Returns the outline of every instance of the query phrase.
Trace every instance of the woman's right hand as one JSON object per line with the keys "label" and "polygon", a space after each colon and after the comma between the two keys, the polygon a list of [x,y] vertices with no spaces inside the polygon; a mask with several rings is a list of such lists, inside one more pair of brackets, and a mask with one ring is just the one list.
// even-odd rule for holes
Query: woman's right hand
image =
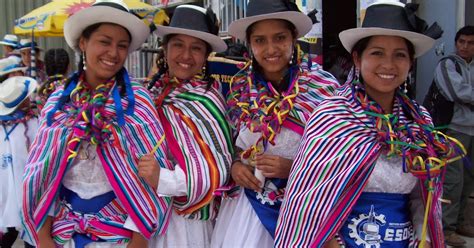
{"label": "woman's right hand", "polygon": [[236,183],[238,185],[242,187],[251,189],[255,191],[261,192],[262,188],[262,183],[264,182],[260,182],[254,175],[253,168],[249,165],[245,164],[240,161],[237,161],[232,164],[231,173],[233,179]]}
{"label": "woman's right hand", "polygon": [[160,171],[160,167],[154,156],[151,154],[147,154],[143,156],[139,159],[138,166],[138,175],[142,177],[146,182],[147,183],[156,190],[158,186],[159,180]]}

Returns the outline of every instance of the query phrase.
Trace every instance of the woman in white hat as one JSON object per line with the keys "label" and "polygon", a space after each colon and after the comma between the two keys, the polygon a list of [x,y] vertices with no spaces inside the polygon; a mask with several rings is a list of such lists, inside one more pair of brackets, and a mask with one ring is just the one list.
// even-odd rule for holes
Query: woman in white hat
{"label": "woman in white hat", "polygon": [[[149,28],[138,18],[129,12],[125,3],[120,0],[98,0],[90,7],[80,10],[68,18],[65,24],[64,33],[68,45],[81,55],[78,71],[65,80],[64,85],[58,88],[49,98],[41,113],[40,127],[32,147],[25,170],[24,183],[23,219],[27,237],[41,247],[53,247],[57,246],[75,247],[147,247],[147,240],[166,226],[165,219],[168,213],[169,200],[158,197],[154,189],[138,175],[138,160],[143,155],[153,153],[160,159],[165,153],[159,145],[162,130],[152,101],[145,88],[131,80],[123,66],[128,54],[138,49],[149,35]],[[167,166],[166,162],[159,160],[160,166]]]}
{"label": "woman in white hat", "polygon": [[151,247],[209,247],[214,222],[220,202],[215,198],[216,190],[226,184],[229,177],[229,169],[232,158],[232,133],[225,114],[225,105],[219,83],[211,78],[206,68],[208,55],[213,51],[219,52],[225,50],[227,46],[218,36],[218,21],[212,10],[192,5],[180,5],[175,10],[169,26],[158,28],[157,33],[163,40],[165,64],[151,81],[149,87],[152,93],[166,136],[163,143],[167,150],[166,155],[172,169],[156,167],[155,157],[144,156],[139,166],[139,171],[156,190],[159,195],[172,197],[173,204],[168,226],[164,233],[153,240]]}
{"label": "woman in white hat", "polygon": [[23,192],[22,181],[22,177],[31,143],[35,136],[38,126],[37,119],[35,114],[30,107],[30,96],[35,90],[38,84],[33,78],[18,76],[8,78],[8,79],[0,83],[0,179],[0,232],[4,232],[0,240],[0,247],[8,248],[12,247],[18,235],[18,230],[22,230],[21,216],[20,212],[22,208],[21,197]]}
{"label": "woman in white hat", "polygon": [[446,163],[460,158],[465,152],[459,142],[434,130],[430,117],[426,110],[408,97],[404,87],[415,58],[422,55],[430,49],[442,31],[435,24],[427,29],[426,23],[414,15],[417,5],[405,5],[397,1],[384,0],[376,2],[368,7],[362,27],[342,31],[339,36],[344,46],[352,55],[356,71],[354,79],[338,90],[337,96],[332,97],[317,107],[308,122],[303,140],[290,174],[287,191],[278,224],[275,242],[275,247],[323,247],[330,242],[327,247],[339,247],[338,241],[348,247],[445,247],[440,216],[440,200],[442,185],[442,171]]}
{"label": "woman in white hat", "polygon": [[37,42],[29,38],[21,39],[18,46],[18,49],[20,53],[22,61],[22,65],[27,67],[26,75],[36,78],[40,83],[45,81],[47,77],[45,70],[45,66],[43,60],[41,60],[41,56],[40,52],[43,50],[38,46]]}
{"label": "woman in white hat", "polygon": [[15,56],[11,56],[3,59],[0,59],[0,82],[2,82],[8,78],[18,76],[23,76],[26,69],[26,67],[22,66],[21,63],[21,59]]}
{"label": "woman in white hat", "polygon": [[232,199],[224,199],[212,240],[212,247],[272,247],[275,228],[289,172],[308,117],[321,100],[332,94],[338,82],[317,64],[312,64],[308,57],[302,55],[296,46],[296,39],[306,34],[312,27],[311,19],[299,11],[297,5],[288,1],[253,0],[247,4],[247,17],[232,22],[229,28],[229,33],[238,39],[247,41],[250,47],[252,60],[242,71],[235,75],[231,83],[228,101],[232,123],[236,127],[237,137],[235,145],[236,149],[232,166],[232,177],[234,182],[241,187],[237,192],[238,196]]}
{"label": "woman in white hat", "polygon": [[0,41],[0,45],[2,45],[3,54],[3,58],[6,58],[12,55],[14,51],[14,50],[18,48],[18,38],[16,35],[10,34],[6,34],[3,39],[3,40]]}

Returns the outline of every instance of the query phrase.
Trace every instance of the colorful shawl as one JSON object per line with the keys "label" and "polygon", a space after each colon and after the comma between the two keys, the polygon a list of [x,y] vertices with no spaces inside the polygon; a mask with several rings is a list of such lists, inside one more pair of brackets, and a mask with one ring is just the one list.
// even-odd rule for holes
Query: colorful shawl
{"label": "colorful shawl", "polygon": [[[133,221],[144,237],[149,238],[156,232],[163,233],[166,228],[169,214],[168,207],[171,202],[169,198],[159,198],[156,193],[143,179],[138,176],[137,163],[140,156],[153,150],[163,132],[151,99],[146,90],[137,83],[130,83],[127,72],[123,70],[124,87],[120,86],[116,83],[98,86],[95,96],[76,94],[84,84],[77,74],[73,75],[73,79],[65,90],[62,85],[49,99],[43,110],[38,133],[32,146],[24,176],[23,219],[26,233],[32,241],[37,242],[37,232],[42,226],[49,212],[58,207],[58,197],[62,179],[77,154],[81,142],[97,143],[97,152],[102,162],[103,167],[119,203]],[[170,168],[170,164],[166,161],[164,152],[161,146],[155,154],[161,167]],[[116,229],[124,229],[111,224],[102,226],[103,230],[108,230],[112,233],[118,233]]]}
{"label": "colorful shawl", "polygon": [[[299,63],[289,68],[288,73],[288,88],[280,93],[274,87],[271,82],[267,82],[257,74],[253,73],[250,69],[244,70],[233,77],[228,102],[232,119],[237,130],[247,128],[261,138],[250,147],[245,147],[239,157],[252,160],[256,153],[264,153],[269,143],[274,145],[276,136],[280,133],[282,126],[302,136],[306,123],[314,109],[325,99],[334,94],[338,84],[331,74],[327,73],[317,64],[311,64],[306,55],[298,59]],[[245,193],[255,212],[263,225],[272,237],[274,236],[279,211],[287,183],[287,179],[268,178],[265,183],[273,186],[264,188],[264,192],[258,193],[246,188]]]}
{"label": "colorful shawl", "polygon": [[333,95],[338,84],[332,75],[326,72],[317,64],[311,64],[307,55],[300,54],[298,60],[298,64],[290,67],[288,71],[289,85],[287,89],[281,93],[277,91],[271,82],[267,82],[257,75],[253,73],[248,64],[238,73],[233,77],[227,102],[229,106],[230,116],[236,130],[240,130],[244,126],[254,133],[259,133],[261,136],[257,144],[242,152],[241,157],[246,159],[256,152],[259,146],[264,148],[269,143],[273,144],[276,136],[280,131],[282,127],[286,127],[300,134],[303,133],[306,121],[310,116],[315,107],[323,100],[328,97]]}
{"label": "colorful shawl", "polygon": [[185,173],[187,180],[188,191],[186,196],[173,198],[174,208],[179,214],[192,219],[207,220],[215,218],[217,206],[214,197],[214,192],[228,181],[232,156],[232,134],[225,114],[225,107],[222,95],[219,92],[218,84],[214,83],[207,89],[207,82],[203,81],[198,77],[193,79],[180,82],[175,78],[170,80],[166,73],[154,83],[151,91],[154,96],[158,112],[166,134],[164,143],[169,152],[167,156],[177,164]]}
{"label": "colorful shawl", "polygon": [[41,112],[49,97],[56,89],[58,86],[64,83],[64,79],[63,81],[64,76],[59,74],[58,75],[54,75],[47,78],[45,82],[38,88],[37,94],[35,98],[37,107],[39,112]]}
{"label": "colorful shawl", "polygon": [[426,202],[425,223],[428,219],[432,247],[444,247],[444,241],[440,214],[441,208],[439,199],[442,188],[442,172],[445,164],[454,160],[463,152],[462,146],[454,140],[434,130],[428,113],[405,95],[398,93],[396,95],[393,114],[379,115],[381,108],[368,98],[363,88],[357,83],[347,85],[340,89],[338,95],[323,103],[316,109],[308,123],[298,154],[291,171],[285,200],[280,215],[275,242],[275,247],[322,247],[324,243],[333,238],[347,217],[367,183],[379,155],[384,151],[390,156],[402,156],[404,160],[403,168],[420,179],[420,185],[423,190],[422,196]]}

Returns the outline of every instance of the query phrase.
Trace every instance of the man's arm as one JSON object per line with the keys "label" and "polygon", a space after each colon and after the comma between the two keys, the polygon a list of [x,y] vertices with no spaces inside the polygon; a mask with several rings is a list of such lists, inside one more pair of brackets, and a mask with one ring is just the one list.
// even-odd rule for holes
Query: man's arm
{"label": "man's arm", "polygon": [[461,73],[456,70],[455,62],[451,59],[444,59],[438,63],[435,72],[435,81],[442,94],[449,100],[457,103],[464,104],[474,104],[474,88],[470,82],[466,82]]}

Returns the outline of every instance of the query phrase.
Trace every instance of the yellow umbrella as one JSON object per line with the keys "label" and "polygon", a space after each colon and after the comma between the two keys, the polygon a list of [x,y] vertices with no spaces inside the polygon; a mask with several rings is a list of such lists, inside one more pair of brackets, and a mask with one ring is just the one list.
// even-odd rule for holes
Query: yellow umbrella
{"label": "yellow umbrella", "polygon": [[[63,31],[64,23],[68,16],[84,8],[91,6],[96,1],[92,0],[52,0],[52,1],[42,6],[31,11],[31,12],[15,21],[14,33],[20,35],[30,35],[34,30],[34,35],[42,37],[63,36]],[[164,11],[138,0],[124,0],[124,1],[132,12],[142,17],[145,23],[149,24],[152,22],[158,25],[169,22],[169,18]]]}

